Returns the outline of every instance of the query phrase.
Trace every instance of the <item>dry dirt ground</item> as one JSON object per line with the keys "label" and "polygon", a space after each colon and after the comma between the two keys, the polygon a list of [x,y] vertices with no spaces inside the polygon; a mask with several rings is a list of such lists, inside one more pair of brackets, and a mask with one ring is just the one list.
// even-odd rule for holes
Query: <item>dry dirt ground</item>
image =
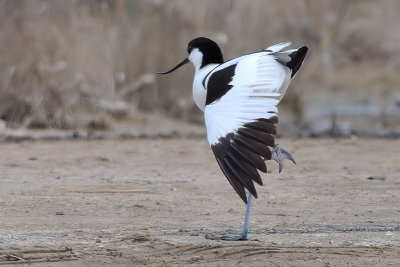
{"label": "dry dirt ground", "polygon": [[250,222],[250,241],[234,242],[218,240],[221,236],[240,233],[245,207],[219,169],[204,138],[186,139],[145,139],[86,141],[43,141],[0,144],[0,265],[17,265],[30,262],[30,266],[107,266],[111,265],[194,266],[367,266],[400,266],[400,140],[318,139],[279,140],[280,145],[292,153],[298,164],[286,163],[283,172],[278,174],[276,163],[269,162],[269,172],[263,176],[264,187],[257,187],[259,196],[252,207]]}

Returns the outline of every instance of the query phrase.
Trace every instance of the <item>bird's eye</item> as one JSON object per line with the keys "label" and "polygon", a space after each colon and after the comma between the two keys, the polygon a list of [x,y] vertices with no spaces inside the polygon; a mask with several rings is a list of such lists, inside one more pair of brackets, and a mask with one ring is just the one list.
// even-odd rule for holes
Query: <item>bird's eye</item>
{"label": "bird's eye", "polygon": [[193,49],[193,47],[192,46],[188,46],[187,50],[189,54],[190,54],[190,53]]}

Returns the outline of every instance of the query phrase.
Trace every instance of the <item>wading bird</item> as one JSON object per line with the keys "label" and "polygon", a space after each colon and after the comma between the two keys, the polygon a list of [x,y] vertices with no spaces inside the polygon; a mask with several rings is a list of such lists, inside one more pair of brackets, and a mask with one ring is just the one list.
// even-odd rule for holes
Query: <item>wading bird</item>
{"label": "wading bird", "polygon": [[[171,70],[164,72],[157,72],[157,74],[166,74],[174,71],[190,61],[195,67],[193,86],[193,97],[196,104],[204,113],[208,141],[215,156],[216,160],[222,171],[236,192],[247,205],[243,229],[240,235],[227,238],[227,240],[247,240],[249,214],[252,196],[258,198],[254,183],[263,184],[258,170],[265,173],[267,169],[265,160],[275,160],[279,165],[279,173],[282,169],[284,158],[295,162],[294,158],[285,150],[275,143],[276,126],[278,122],[277,107],[290,83],[299,69],[308,50],[306,46],[297,49],[283,50],[291,44],[287,42],[274,45],[260,51],[244,55],[224,62],[220,47],[213,41],[204,37],[199,37],[189,42],[187,49],[189,56]],[[248,192],[247,198],[245,188]]]}

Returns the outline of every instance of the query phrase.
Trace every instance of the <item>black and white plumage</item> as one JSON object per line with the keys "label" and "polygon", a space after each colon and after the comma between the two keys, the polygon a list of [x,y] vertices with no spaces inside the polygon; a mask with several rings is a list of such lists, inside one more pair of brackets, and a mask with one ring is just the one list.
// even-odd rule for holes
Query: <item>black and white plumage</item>
{"label": "black and white plumage", "polygon": [[[258,171],[266,173],[267,167],[264,161],[273,159],[279,163],[281,171],[283,159],[295,160],[289,153],[275,144],[276,125],[278,122],[277,107],[290,83],[300,67],[308,50],[305,46],[298,49],[284,50],[290,43],[281,43],[256,52],[244,55],[224,62],[221,50],[215,42],[202,36],[191,41],[188,45],[189,56],[170,71],[159,73],[164,74],[172,72],[189,61],[193,63],[195,70],[193,85],[193,96],[196,104],[204,113],[208,141],[222,171],[235,190],[244,202],[251,199],[251,195],[257,197],[254,182],[262,186],[262,181]],[[245,189],[249,191],[247,200]],[[245,218],[248,219],[248,211]]]}

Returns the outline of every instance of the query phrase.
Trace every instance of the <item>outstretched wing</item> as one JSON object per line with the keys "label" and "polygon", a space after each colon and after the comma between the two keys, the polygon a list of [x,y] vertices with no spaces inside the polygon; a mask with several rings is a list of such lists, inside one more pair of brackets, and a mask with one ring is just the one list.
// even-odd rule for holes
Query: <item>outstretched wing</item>
{"label": "outstretched wing", "polygon": [[[258,171],[267,172],[265,161],[271,159],[271,152],[269,148],[274,146],[274,134],[276,134],[276,123],[278,123],[277,106],[284,94],[291,80],[293,72],[291,67],[286,65],[300,57],[292,55],[300,50],[291,50],[287,52],[278,52],[289,44],[281,44],[266,49],[262,51],[240,57],[222,64],[212,71],[205,81],[207,88],[206,106],[204,110],[208,141],[219,165],[228,180],[245,203],[246,201],[245,187],[253,196],[258,197],[253,181],[262,185],[262,181]],[[307,51],[303,51],[301,58],[300,66]]]}

